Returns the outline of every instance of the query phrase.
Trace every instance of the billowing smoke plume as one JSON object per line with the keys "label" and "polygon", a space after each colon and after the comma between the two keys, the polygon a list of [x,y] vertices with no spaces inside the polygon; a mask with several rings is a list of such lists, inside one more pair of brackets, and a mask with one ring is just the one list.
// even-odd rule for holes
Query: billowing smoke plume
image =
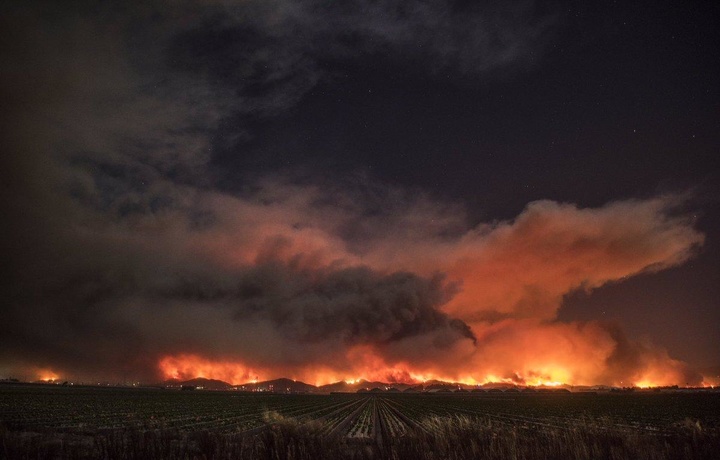
{"label": "billowing smoke plume", "polygon": [[[486,10],[474,6],[445,8],[445,2],[355,2],[357,8],[334,6],[317,17],[315,1],[289,1],[181,4],[170,14],[151,1],[141,8],[116,9],[101,2],[94,10],[44,4],[7,8],[0,17],[2,115],[0,201],[4,220],[2,236],[0,370],[21,375],[44,369],[66,376],[147,379],[202,375],[235,381],[285,376],[316,382],[355,376],[405,381],[429,378],[584,383],[697,383],[700,378],[657,346],[630,340],[614,323],[559,323],[557,313],[567,293],[682,264],[704,240],[684,213],[681,196],[614,202],[592,210],[550,201],[531,202],[514,220],[468,225],[461,206],[383,185],[348,188],[346,184],[300,185],[273,174],[230,190],[216,186],[214,149],[242,149],[242,140],[252,135],[252,121],[286,111],[319,81],[333,75],[319,64],[360,52],[389,52],[401,56],[430,54],[437,66],[479,75],[495,69],[527,64],[552,20],[534,21],[526,3]],[[416,36],[426,37],[426,46],[417,46]]]}

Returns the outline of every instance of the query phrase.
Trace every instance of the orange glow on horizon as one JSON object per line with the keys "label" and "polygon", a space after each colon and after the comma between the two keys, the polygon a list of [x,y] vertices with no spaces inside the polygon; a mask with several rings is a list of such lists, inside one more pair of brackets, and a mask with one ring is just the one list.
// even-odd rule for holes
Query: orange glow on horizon
{"label": "orange glow on horizon", "polygon": [[259,374],[249,367],[237,362],[231,361],[212,361],[193,354],[184,354],[175,356],[166,356],[159,363],[159,368],[165,379],[170,379],[187,380],[195,378],[203,378],[221,380],[233,384],[237,384],[246,383],[253,380],[265,380],[264,374]]}
{"label": "orange glow on horizon", "polygon": [[652,388],[662,386],[662,385],[656,383],[651,381],[643,380],[641,381],[636,382],[632,385],[635,387],[644,389],[648,388]]}
{"label": "orange glow on horizon", "polygon": [[393,366],[387,364],[370,350],[356,348],[351,353],[356,370],[344,373],[330,369],[309,368],[286,375],[273,371],[252,369],[243,363],[232,361],[213,361],[197,355],[187,354],[164,357],[159,363],[159,368],[165,379],[187,380],[198,377],[221,380],[231,384],[237,385],[285,377],[319,386],[339,382],[354,385],[363,381],[413,385],[424,384],[433,380],[458,383],[469,386],[478,386],[486,384],[508,384],[524,386],[560,386],[568,383],[558,378],[566,373],[560,370],[543,373],[543,377],[532,377],[524,379],[520,376],[516,379],[502,378],[492,374],[488,374],[482,377],[451,375],[413,369],[408,363],[397,363]]}
{"label": "orange glow on horizon", "polygon": [[720,387],[720,375],[711,376],[709,375],[704,375],[701,384],[702,387],[709,388],[713,388]]}
{"label": "orange glow on horizon", "polygon": [[[404,362],[389,363],[370,347],[363,346],[353,348],[347,352],[346,363],[352,363],[351,369],[342,370],[310,365],[294,369],[255,368],[239,361],[229,360],[211,360],[195,354],[181,354],[162,358],[158,364],[159,369],[165,379],[189,380],[197,377],[220,380],[234,385],[238,385],[280,378],[288,378],[317,386],[341,382],[351,385],[356,385],[362,381],[412,385],[426,384],[431,381],[439,381],[462,384],[468,386],[479,386],[493,384],[513,385],[523,387],[552,387],[606,384],[621,387],[629,385],[622,382],[590,382],[574,378],[572,370],[564,366],[546,365],[538,368],[508,373],[512,377],[506,377],[501,374],[479,370],[475,372],[469,371],[460,374],[434,369],[427,369]],[[673,374],[653,373],[647,372],[644,377],[630,382],[630,386],[645,388],[673,385]],[[706,379],[708,386],[712,386],[713,382]]]}
{"label": "orange glow on horizon", "polygon": [[36,376],[37,380],[39,380],[47,382],[51,382],[59,379],[61,377],[56,373],[51,370],[47,369],[38,369],[36,372]]}

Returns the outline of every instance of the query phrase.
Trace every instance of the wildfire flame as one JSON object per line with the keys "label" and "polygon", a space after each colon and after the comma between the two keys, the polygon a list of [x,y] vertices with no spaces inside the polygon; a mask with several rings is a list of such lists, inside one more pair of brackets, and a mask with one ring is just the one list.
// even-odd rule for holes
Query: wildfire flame
{"label": "wildfire flame", "polygon": [[661,386],[656,383],[651,381],[643,380],[636,382],[632,386],[639,388],[649,388]]}
{"label": "wildfire flame", "polygon": [[[472,386],[493,383],[522,384],[530,386],[560,386],[568,383],[557,378],[566,373],[560,370],[544,373],[544,377],[538,377],[523,379],[520,375],[514,378],[504,378],[491,374],[476,377],[449,375],[415,370],[405,363],[395,367],[379,365],[375,358],[370,357],[369,362],[358,363],[352,373],[344,374],[328,369],[309,369],[293,374],[291,378],[317,385],[321,385],[343,381],[349,384],[355,384],[361,381],[376,381],[407,384],[422,384],[431,380],[450,381]],[[158,366],[166,379],[188,379],[198,377],[222,380],[232,384],[240,384],[279,377],[283,376],[268,370],[253,369],[243,363],[231,361],[214,361],[195,355],[188,354],[175,356],[165,356]]]}
{"label": "wildfire flame", "polygon": [[176,356],[167,356],[162,359],[159,364],[159,368],[165,379],[171,379],[186,380],[199,377],[204,378],[220,380],[235,384],[244,383],[254,379],[262,378],[258,372],[245,365],[236,362],[228,361],[216,361],[208,360],[196,355],[190,354],[183,354]]}
{"label": "wildfire flame", "polygon": [[[158,364],[164,378],[185,380],[198,377],[221,380],[235,385],[285,377],[319,386],[343,381],[348,384],[356,384],[361,381],[375,381],[402,384],[422,384],[432,380],[454,382],[470,386],[477,386],[491,384],[504,384],[539,387],[554,387],[592,384],[587,382],[578,382],[573,380],[569,371],[563,367],[547,368],[524,375],[518,371],[511,377],[504,377],[491,373],[477,372],[462,376],[415,369],[407,363],[401,363],[395,366],[388,365],[367,350],[354,350],[353,357],[363,356],[365,361],[355,361],[353,370],[345,373],[331,369],[310,367],[297,370],[288,375],[283,374],[281,370],[258,369],[237,361],[220,361],[208,359],[194,354],[185,354],[164,357]],[[644,377],[632,382],[612,382],[618,386],[632,386],[640,388],[648,388],[673,384],[671,382]],[[58,378],[57,374],[47,372],[42,375],[42,380],[53,380]],[[710,386],[714,383],[708,380],[705,385]]]}
{"label": "wildfire flame", "polygon": [[47,369],[40,369],[36,371],[37,379],[43,381],[47,382],[51,382],[59,379],[60,377],[59,375],[51,370]]}

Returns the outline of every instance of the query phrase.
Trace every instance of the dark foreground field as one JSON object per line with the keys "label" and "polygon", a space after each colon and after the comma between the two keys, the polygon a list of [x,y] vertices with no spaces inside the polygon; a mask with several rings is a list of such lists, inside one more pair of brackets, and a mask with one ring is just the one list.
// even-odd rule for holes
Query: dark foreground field
{"label": "dark foreground field", "polygon": [[340,458],[449,459],[478,458],[498,459],[515,458],[540,459],[588,458],[633,459],[720,458],[720,393],[632,393],[628,394],[510,393],[333,395],[283,395],[218,392],[0,385],[0,459],[74,458],[140,459],[149,458],[186,459],[336,459]]}

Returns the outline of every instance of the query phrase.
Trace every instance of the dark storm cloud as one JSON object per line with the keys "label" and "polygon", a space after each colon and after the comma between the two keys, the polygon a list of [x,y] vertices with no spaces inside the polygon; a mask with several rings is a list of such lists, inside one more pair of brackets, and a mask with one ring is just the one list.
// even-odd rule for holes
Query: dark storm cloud
{"label": "dark storm cloud", "polygon": [[436,342],[439,347],[459,339],[475,339],[469,327],[463,322],[441,312],[437,309],[448,302],[457,290],[457,286],[446,283],[443,276],[424,278],[408,272],[381,274],[366,267],[328,267],[315,269],[303,268],[276,260],[263,262],[235,271],[225,271],[217,269],[181,271],[173,279],[159,274],[154,282],[147,280],[127,292],[144,292],[147,299],[187,302],[228,310],[234,321],[267,321],[283,336],[299,343],[316,343],[339,340],[347,345],[388,343],[420,335],[442,333],[445,342]]}
{"label": "dark storm cloud", "polygon": [[275,113],[292,105],[321,78],[342,70],[342,65],[335,67],[345,59],[365,53],[391,54],[393,59],[418,60],[436,71],[450,68],[473,74],[479,74],[502,67],[529,63],[541,49],[554,19],[551,14],[539,14],[532,2],[495,2],[479,4],[468,2],[426,1],[421,2],[392,0],[343,2],[279,1],[221,3],[218,9],[209,8],[197,25],[179,31],[169,39],[167,60],[172,68],[204,76],[237,89],[243,100],[242,110]]}
{"label": "dark storm cloud", "polygon": [[73,205],[93,206],[110,215],[151,212],[179,201],[177,184],[212,187],[215,179],[206,168],[218,152],[244,157],[243,140],[252,136],[256,119],[283,113],[294,106],[318,81],[345,72],[345,61],[366,53],[415,60],[428,68],[461,70],[477,75],[496,69],[525,63],[538,54],[552,22],[549,15],[538,13],[531,2],[500,2],[482,7],[462,2],[426,1],[337,2],[251,0],[235,2],[176,2],[171,9],[162,2],[145,2],[141,5],[114,5],[102,2],[71,2],[60,6],[51,2],[33,2],[15,7],[5,6],[2,79],[7,151],[23,152],[9,156],[3,177],[8,184],[47,178],[42,184],[29,185],[54,195],[48,188],[54,185],[61,194],[72,193]]}
{"label": "dark storm cloud", "polygon": [[[24,280],[23,285],[33,284],[31,293],[8,285],[4,291],[11,303],[3,311],[5,332],[0,340],[4,360],[23,359],[73,372],[82,372],[89,369],[116,377],[126,373],[147,378],[155,376],[157,363],[162,356],[193,351],[206,354],[231,355],[244,360],[256,353],[253,346],[293,348],[305,364],[316,363],[346,347],[361,345],[381,347],[429,336],[430,345],[444,350],[459,340],[474,339],[468,325],[437,310],[451,297],[454,288],[439,277],[427,279],[408,273],[379,274],[367,268],[325,269],[320,270],[298,269],[278,261],[235,270],[224,270],[216,265],[189,256],[170,261],[162,250],[143,253],[131,244],[114,247],[106,240],[107,247],[86,247],[98,250],[82,264],[79,260],[66,264],[61,272],[40,280]],[[262,335],[254,345],[247,342],[248,329],[270,329],[274,335]],[[287,363],[287,356],[265,355],[261,361],[265,367]],[[113,259],[114,250],[124,252],[123,261]],[[426,346],[404,357],[411,360],[413,353],[429,353]]]}
{"label": "dark storm cloud", "polygon": [[381,277],[366,268],[353,268],[334,271],[297,273],[284,271],[281,266],[274,265],[255,268],[244,276],[238,288],[239,308],[236,317],[241,320],[253,315],[268,319],[277,326],[284,335],[305,342],[314,342],[337,338],[350,345],[366,343],[385,343],[410,337],[442,331],[451,343],[460,338],[474,339],[469,327],[460,320],[450,318],[436,309],[449,300],[453,288],[444,286],[440,276],[427,280],[410,273],[396,273]]}

